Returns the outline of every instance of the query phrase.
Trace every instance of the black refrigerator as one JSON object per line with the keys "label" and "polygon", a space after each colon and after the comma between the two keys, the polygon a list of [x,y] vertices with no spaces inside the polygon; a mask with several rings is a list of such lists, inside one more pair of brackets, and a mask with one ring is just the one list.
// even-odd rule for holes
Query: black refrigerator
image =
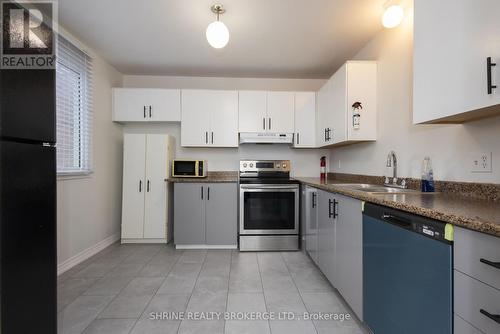
{"label": "black refrigerator", "polygon": [[2,69],[0,73],[0,270],[1,325],[0,334],[57,334],[57,263],[56,240],[56,153],[55,149],[56,129],[55,70],[10,70]]}

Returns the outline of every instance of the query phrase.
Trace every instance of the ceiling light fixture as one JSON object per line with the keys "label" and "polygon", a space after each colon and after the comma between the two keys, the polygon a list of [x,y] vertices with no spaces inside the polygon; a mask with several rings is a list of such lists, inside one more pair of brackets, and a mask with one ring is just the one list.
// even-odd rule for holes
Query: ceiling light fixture
{"label": "ceiling light fixture", "polygon": [[391,5],[386,8],[382,17],[382,23],[385,28],[394,28],[398,26],[402,21],[404,16],[404,11],[401,5]]}
{"label": "ceiling light fixture", "polygon": [[224,23],[219,20],[220,15],[224,14],[225,10],[221,4],[215,4],[211,7],[211,11],[217,15],[217,20],[213,22],[207,27],[206,32],[206,37],[209,44],[214,48],[220,49],[226,46],[229,40],[229,33],[228,29]]}

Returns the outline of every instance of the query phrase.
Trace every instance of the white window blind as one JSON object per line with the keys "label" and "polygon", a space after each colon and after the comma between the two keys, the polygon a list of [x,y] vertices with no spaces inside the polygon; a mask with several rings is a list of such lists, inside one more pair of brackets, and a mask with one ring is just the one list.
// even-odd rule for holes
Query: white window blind
{"label": "white window blind", "polygon": [[58,36],[56,78],[57,146],[57,172],[61,175],[91,174],[92,160],[92,59],[83,51],[61,36]]}

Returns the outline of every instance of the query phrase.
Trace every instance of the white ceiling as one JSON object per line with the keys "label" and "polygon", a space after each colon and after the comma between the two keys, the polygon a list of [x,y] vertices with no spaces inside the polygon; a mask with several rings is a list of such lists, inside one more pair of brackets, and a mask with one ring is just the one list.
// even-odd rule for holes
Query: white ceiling
{"label": "white ceiling", "polygon": [[224,49],[218,50],[209,47],[205,37],[205,28],[216,18],[209,8],[216,0],[59,0],[59,20],[64,27],[97,51],[120,71],[126,74],[147,74],[193,76],[268,77],[295,78],[325,78],[329,76],[382,28],[380,21],[384,0],[219,0],[228,11],[221,18],[230,31],[230,41]]}

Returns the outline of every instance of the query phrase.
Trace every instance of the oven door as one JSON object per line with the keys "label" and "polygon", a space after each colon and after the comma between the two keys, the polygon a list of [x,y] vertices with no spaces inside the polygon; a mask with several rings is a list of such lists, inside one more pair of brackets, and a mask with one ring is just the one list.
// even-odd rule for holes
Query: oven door
{"label": "oven door", "polygon": [[247,235],[278,234],[298,234],[299,208],[299,185],[295,184],[291,185],[275,185],[267,184],[263,185],[251,184],[242,184],[240,187],[240,234]]}

